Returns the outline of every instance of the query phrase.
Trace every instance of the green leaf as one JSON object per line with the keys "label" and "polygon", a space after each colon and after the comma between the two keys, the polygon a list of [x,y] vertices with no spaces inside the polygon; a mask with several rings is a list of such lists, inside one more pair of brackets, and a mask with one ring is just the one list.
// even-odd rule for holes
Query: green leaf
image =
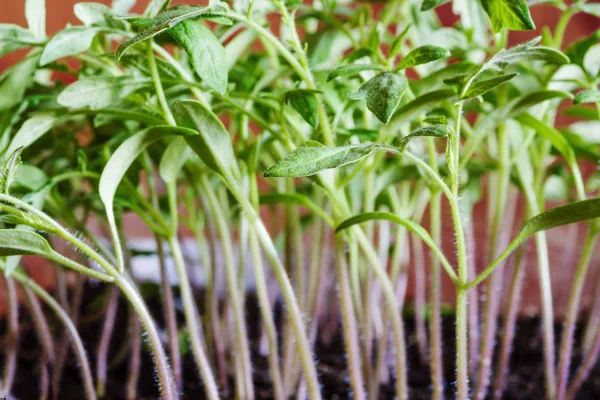
{"label": "green leaf", "polygon": [[560,51],[549,47],[541,46],[536,45],[540,42],[541,37],[537,37],[529,41],[511,48],[501,50],[492,57],[486,64],[490,66],[494,64],[503,68],[510,64],[514,64],[525,61],[543,61],[551,64],[560,65],[571,63],[569,57]]}
{"label": "green leaf", "polygon": [[432,251],[440,260],[449,276],[456,282],[457,277],[442,251],[437,247],[427,231],[419,224],[409,219],[403,219],[394,214],[386,212],[365,212],[352,217],[345,220],[336,227],[335,231],[336,233],[349,228],[354,225],[373,220],[385,220],[393,222],[403,226],[411,232],[418,236]]}
{"label": "green leaf", "polygon": [[112,8],[113,12],[117,15],[123,15],[129,13],[131,9],[132,9],[136,2],[136,0],[113,0],[112,3]]}
{"label": "green leaf", "polygon": [[39,56],[32,56],[22,61],[4,73],[0,78],[0,113],[18,104],[23,100],[26,89],[31,85],[33,76],[36,70],[39,59]]}
{"label": "green leaf", "polygon": [[0,256],[29,255],[36,255],[48,258],[53,258],[55,252],[54,251],[46,240],[40,235],[34,232],[30,231],[14,229],[0,229]]}
{"label": "green leaf", "polygon": [[28,147],[51,129],[56,120],[56,116],[52,114],[39,114],[25,121],[13,138],[5,154],[10,154],[20,147]]}
{"label": "green leaf", "polygon": [[446,3],[451,0],[424,0],[421,7],[420,11],[427,11],[433,8],[435,8]]}
{"label": "green leaf", "polygon": [[271,192],[273,193],[261,194],[259,202],[261,205],[270,204],[291,204],[304,207],[310,210],[317,215],[330,226],[334,227],[334,221],[325,210],[324,210],[307,196],[296,192],[291,193],[279,192]]}
{"label": "green leaf", "polygon": [[579,7],[582,11],[586,13],[594,16],[600,18],[600,4],[596,3],[583,3],[585,4],[580,4]]}
{"label": "green leaf", "polygon": [[163,138],[173,135],[194,136],[197,132],[184,128],[168,126],[155,126],[143,130],[137,133],[126,140],[116,149],[105,166],[102,173],[99,184],[99,195],[107,210],[112,208],[116,190],[128,169],[144,150],[149,146]]}
{"label": "green leaf", "polygon": [[357,92],[349,94],[348,98],[356,100],[366,99],[368,109],[375,114],[380,121],[384,123],[388,122],[399,104],[404,94],[408,88],[408,81],[403,75],[389,72],[383,72],[370,79],[361,86]]}
{"label": "green leaf", "polygon": [[374,144],[370,143],[334,147],[299,147],[265,171],[264,177],[301,177],[314,175],[326,169],[331,169],[340,167],[358,161],[371,153],[374,148]]}
{"label": "green leaf", "polygon": [[511,74],[499,75],[492,78],[477,80],[469,87],[464,95],[459,98],[462,100],[468,99],[483,95],[483,94],[492,89],[511,80],[519,74],[513,73]]}
{"label": "green leaf", "polygon": [[104,28],[96,27],[72,27],[61,31],[51,38],[44,48],[39,65],[43,66],[61,58],[79,54],[85,52],[90,48],[95,37]]}
{"label": "green leaf", "polygon": [[225,50],[219,41],[209,29],[201,23],[191,20],[186,20],[179,23],[168,31],[171,35],[187,53],[190,59],[191,63],[199,77],[203,79],[209,86],[220,94],[224,94],[226,90],[228,77],[225,58]]}
{"label": "green leaf", "polygon": [[116,254],[118,270],[123,271],[123,256],[113,208],[115,193],[120,183],[131,165],[147,147],[160,140],[171,135],[197,135],[197,132],[189,129],[169,126],[154,126],[141,131],[127,139],[117,148],[108,161],[102,172],[99,183],[99,195],[105,207],[107,219],[113,240]]}
{"label": "green leaf", "polygon": [[118,77],[91,77],[77,81],[72,84],[60,93],[57,100],[61,105],[71,108],[81,108],[88,107],[93,110],[105,108],[121,103],[124,98],[141,89],[152,86],[152,79],[138,76],[120,76]]}
{"label": "green leaf", "polygon": [[584,60],[585,56],[590,48],[596,44],[597,44],[600,39],[600,30],[598,30],[593,33],[587,37],[576,42],[568,46],[565,52],[570,59],[572,63],[584,68]]}
{"label": "green leaf", "polygon": [[390,46],[389,54],[388,56],[390,59],[397,56],[399,53],[402,47],[405,38],[409,30],[412,26],[410,22],[404,29],[394,40]]}
{"label": "green leaf", "polygon": [[33,34],[33,33],[26,29],[14,24],[0,24],[0,57],[19,49],[30,47],[34,45],[40,44],[40,42]]}
{"label": "green leaf", "polygon": [[168,6],[171,0],[151,0],[148,4],[146,8],[144,13],[145,15],[154,16],[160,12]]}
{"label": "green leaf", "polygon": [[425,136],[430,137],[447,137],[449,133],[448,131],[448,127],[444,125],[432,125],[430,126],[426,126],[416,129],[406,136],[400,139],[398,148],[399,147],[400,151],[404,151],[410,140],[416,137],[421,137]]}
{"label": "green leaf", "polygon": [[501,28],[505,27],[511,30],[531,30],[535,29],[535,25],[531,17],[527,4],[525,0],[480,0],[480,2],[490,19],[494,32],[499,32]]}
{"label": "green leaf", "polygon": [[166,148],[160,161],[159,168],[159,174],[164,182],[167,184],[173,184],[176,182],[178,173],[188,159],[191,151],[185,140],[179,137],[174,137]]}
{"label": "green leaf", "polygon": [[592,103],[600,102],[600,91],[598,90],[586,90],[588,91],[583,91],[579,93],[576,95],[573,103],[575,104]]}
{"label": "green leaf", "polygon": [[552,144],[561,154],[565,159],[570,167],[574,178],[578,196],[582,198],[585,197],[585,192],[575,153],[572,148],[562,134],[555,128],[546,124],[528,113],[523,113],[514,119],[519,122],[533,129]]}
{"label": "green leaf", "polygon": [[473,287],[490,275],[496,268],[504,260],[523,243],[531,236],[538,232],[544,231],[552,228],[569,224],[595,219],[600,217],[600,197],[594,199],[584,200],[556,207],[537,215],[529,220],[525,224],[519,233],[503,252],[472,282],[467,287]]}
{"label": "green leaf", "polygon": [[22,163],[20,157],[24,147],[20,147],[11,153],[0,175],[0,191],[4,194],[8,194],[11,185],[15,179],[16,173]]}
{"label": "green leaf", "polygon": [[314,91],[303,89],[299,89],[286,92],[285,95],[285,101],[290,103],[290,104],[302,117],[306,122],[314,128],[317,128],[319,120],[318,119],[318,105],[316,95]]}
{"label": "green leaf", "polygon": [[512,106],[511,111],[510,110],[511,115],[515,115],[525,111],[527,109],[548,100],[559,99],[573,98],[572,94],[563,91],[553,90],[542,90],[527,94],[524,96]]}
{"label": "green leaf", "polygon": [[149,27],[137,35],[127,40],[120,45],[116,52],[117,61],[130,48],[135,45],[170,29],[174,27],[181,22],[186,20],[206,17],[225,16],[225,9],[217,10],[219,9],[212,10],[207,7],[183,6],[176,6],[157,15],[156,18],[150,19],[145,18],[132,23],[140,26]]}
{"label": "green leaf", "polygon": [[28,24],[29,29],[33,34],[36,39],[40,40],[44,40],[46,37],[46,13],[45,0],[26,0],[25,9],[25,14]]}
{"label": "green leaf", "polygon": [[327,82],[328,82],[338,77],[349,76],[357,74],[364,71],[381,71],[385,69],[384,67],[376,65],[366,64],[350,64],[344,65],[336,67],[327,77]]}
{"label": "green leaf", "polygon": [[396,69],[398,70],[416,66],[419,65],[424,64],[448,57],[450,56],[450,52],[446,49],[436,46],[430,45],[426,45],[417,48],[411,51],[407,56],[403,58],[399,64]]}
{"label": "green leaf", "polygon": [[127,26],[124,22],[116,19],[114,17],[113,11],[104,4],[88,2],[76,3],[74,7],[74,12],[77,18],[86,26],[95,26],[112,27],[125,30]]}
{"label": "green leaf", "polygon": [[173,113],[178,126],[196,130],[200,135],[190,136],[185,138],[188,144],[206,165],[227,179],[230,184],[239,179],[240,175],[232,145],[231,136],[217,116],[198,101],[188,100],[182,100],[173,104]]}

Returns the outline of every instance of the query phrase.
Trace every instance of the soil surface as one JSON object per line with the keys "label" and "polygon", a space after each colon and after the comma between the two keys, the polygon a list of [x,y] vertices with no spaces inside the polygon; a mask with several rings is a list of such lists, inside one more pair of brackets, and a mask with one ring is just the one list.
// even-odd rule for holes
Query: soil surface
{"label": "soil surface", "polygon": [[[519,320],[504,399],[541,399],[545,398],[542,362],[542,340],[539,318],[525,318]],[[339,332],[328,332],[319,335],[314,352],[317,362],[324,399],[351,399],[345,364],[343,338]],[[40,386],[40,346],[27,313],[24,308],[21,313],[21,338],[18,356],[18,368],[17,377],[11,395],[18,399],[39,399]],[[128,330],[128,315],[126,303],[121,298],[110,354],[106,399],[123,399],[128,369],[128,357],[122,357]],[[95,370],[95,351],[103,322],[102,311],[107,291],[106,286],[86,287],[78,328],[88,352],[91,368]],[[255,297],[250,295],[246,301],[257,398],[262,399],[272,398],[269,378],[267,358],[259,353],[259,328],[260,316]],[[417,348],[414,319],[407,315],[405,322],[409,370],[410,399],[431,399],[429,368],[420,361]],[[447,399],[454,398],[454,346],[455,342],[454,321],[450,315],[443,318],[444,362]],[[75,358],[71,352],[63,375],[60,392],[53,398],[62,399],[84,399],[84,394]],[[151,357],[144,346],[138,391],[138,399],[158,399]],[[183,399],[204,399],[203,391],[189,351],[184,359],[184,378]],[[578,393],[577,400],[600,399],[600,361]],[[154,286],[143,286],[142,291],[147,295],[149,306],[159,324],[163,324],[158,289]],[[394,383],[391,379],[387,384],[381,386],[379,399],[394,399]],[[60,336],[60,330],[50,311],[46,310],[56,338]],[[4,348],[6,327],[3,320],[0,324],[0,348]],[[231,377],[229,383],[229,393],[222,393],[222,398],[233,398]],[[276,318],[281,323],[281,307],[278,307]],[[178,317],[183,323],[182,310],[178,309]],[[581,361],[575,356],[573,368]],[[557,323],[557,341],[560,332]]]}

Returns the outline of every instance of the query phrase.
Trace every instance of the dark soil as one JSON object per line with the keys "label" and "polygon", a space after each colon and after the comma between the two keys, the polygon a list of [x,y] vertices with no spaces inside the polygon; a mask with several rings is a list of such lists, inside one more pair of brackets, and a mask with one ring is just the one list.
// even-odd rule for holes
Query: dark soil
{"label": "dark soil", "polygon": [[[542,340],[539,318],[524,318],[519,321],[504,399],[544,399],[544,388],[542,361]],[[317,342],[314,354],[317,360],[324,399],[351,399],[345,367],[343,339],[340,333],[322,335]],[[21,317],[22,332],[19,353],[17,378],[11,394],[17,399],[39,399],[40,365],[40,347],[29,317],[24,308]],[[102,325],[102,309],[107,287],[86,287],[79,330],[89,354],[91,367],[95,369],[95,351]],[[271,396],[267,359],[258,352],[258,337],[260,317],[255,297],[251,295],[247,301],[247,318],[249,324],[257,398],[268,400]],[[429,368],[422,364],[418,356],[413,318],[407,317],[404,322],[407,335],[410,395],[410,399],[431,399]],[[444,365],[447,399],[454,398],[454,344],[455,338],[453,317],[445,317],[443,321]],[[63,399],[83,399],[84,395],[75,357],[71,354],[63,375],[60,393],[54,398]],[[123,399],[129,361],[125,358],[111,367],[108,373],[107,399]],[[138,392],[139,399],[154,399],[158,398],[152,363],[149,353],[144,349]],[[182,399],[204,399],[203,391],[189,351],[184,362],[184,385]],[[114,332],[110,359],[114,360],[121,347],[127,344],[128,319],[127,305],[121,300]],[[600,363],[598,363],[579,393],[577,400],[600,399]],[[150,307],[159,323],[163,324],[158,293],[156,286],[146,286],[142,289],[147,296]],[[391,379],[388,384],[381,386],[380,399],[394,399],[394,383]],[[53,315],[48,311],[50,326],[57,327],[56,321],[49,317]],[[0,325],[0,333],[4,339],[5,325],[3,321]],[[281,321],[281,307],[277,313],[277,319]],[[573,368],[581,361],[575,357]],[[60,330],[56,328],[55,337],[59,337]],[[0,342],[4,348],[5,342],[3,338]],[[233,397],[224,393],[223,398]],[[182,322],[181,309],[178,316]],[[232,384],[230,379],[230,394]]]}

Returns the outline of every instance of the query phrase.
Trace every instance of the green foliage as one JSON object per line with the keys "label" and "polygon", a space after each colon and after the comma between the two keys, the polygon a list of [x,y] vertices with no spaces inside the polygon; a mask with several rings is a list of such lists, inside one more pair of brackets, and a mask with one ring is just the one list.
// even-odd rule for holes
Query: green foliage
{"label": "green foliage", "polygon": [[185,20],[169,29],[169,32],[173,37],[188,54],[191,63],[199,77],[209,86],[220,94],[224,94],[227,86],[227,70],[225,67],[225,50],[213,33],[205,26],[202,23],[190,20]]}
{"label": "green foliage", "polygon": [[349,94],[348,98],[354,100],[366,100],[368,109],[383,123],[387,123],[390,119],[400,103],[404,94],[408,88],[408,81],[404,76],[398,73],[387,72],[383,72],[370,79],[361,86],[357,92]]}

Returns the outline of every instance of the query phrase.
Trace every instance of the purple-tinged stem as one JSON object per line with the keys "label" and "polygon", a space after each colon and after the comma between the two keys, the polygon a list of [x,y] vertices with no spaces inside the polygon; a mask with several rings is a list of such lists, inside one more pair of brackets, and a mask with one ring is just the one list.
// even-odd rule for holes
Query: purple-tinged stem
{"label": "purple-tinged stem", "polygon": [[600,354],[600,329],[598,329],[595,336],[594,341],[594,345],[590,351],[587,354],[582,363],[578,369],[572,381],[567,390],[566,399],[570,400],[574,399],[577,392],[582,384],[588,377],[592,369],[596,363]]}
{"label": "purple-tinged stem", "polygon": [[16,362],[18,347],[19,335],[18,306],[18,302],[15,284],[12,278],[8,277],[4,277],[4,274],[0,274],[4,279],[6,291],[7,311],[7,339],[5,360],[3,369],[2,384],[2,393],[10,393],[15,376],[16,368]]}
{"label": "purple-tinged stem", "polygon": [[599,234],[595,230],[590,230],[586,239],[576,272],[571,291],[563,332],[559,354],[559,366],[557,372],[557,386],[558,400],[564,400],[566,391],[573,345],[573,338],[583,287],[595,245]]}
{"label": "purple-tinged stem", "polygon": [[525,267],[526,263],[524,257],[527,248],[523,244],[517,251],[515,255],[514,268],[508,294],[508,299],[504,314],[505,322],[502,333],[501,341],[499,349],[499,356],[497,362],[493,387],[495,400],[500,400],[502,396],[504,388],[506,373],[508,370],[509,359],[512,351],[512,345],[515,334],[516,322],[521,295],[521,291],[523,284]]}
{"label": "purple-tinged stem", "polygon": [[105,318],[97,351],[96,368],[96,390],[99,398],[104,397],[107,374],[107,360],[110,342],[112,335],[117,313],[119,296],[119,288],[114,284],[110,289],[109,297],[105,315]]}
{"label": "purple-tinged stem", "polygon": [[129,374],[128,374],[126,390],[128,400],[134,400],[138,398],[137,388],[139,379],[139,373],[141,365],[141,351],[142,343],[141,339],[142,335],[141,329],[141,325],[137,316],[134,311],[130,311],[130,324],[131,328],[130,339],[131,340],[130,355]]}

